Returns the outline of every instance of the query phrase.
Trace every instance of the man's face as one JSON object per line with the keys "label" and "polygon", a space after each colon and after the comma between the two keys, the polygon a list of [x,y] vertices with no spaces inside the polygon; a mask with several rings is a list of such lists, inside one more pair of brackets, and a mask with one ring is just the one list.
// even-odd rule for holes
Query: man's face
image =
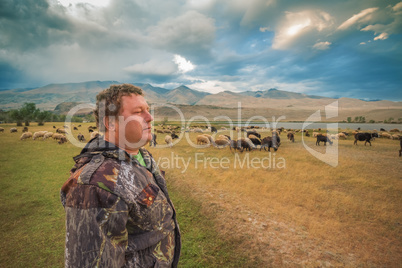
{"label": "man's face", "polygon": [[144,97],[139,95],[132,94],[128,96],[123,96],[121,100],[121,109],[118,121],[116,132],[119,136],[119,146],[128,149],[134,150],[146,144],[152,138],[151,133],[151,123],[153,120],[153,118],[149,111],[149,107]]}

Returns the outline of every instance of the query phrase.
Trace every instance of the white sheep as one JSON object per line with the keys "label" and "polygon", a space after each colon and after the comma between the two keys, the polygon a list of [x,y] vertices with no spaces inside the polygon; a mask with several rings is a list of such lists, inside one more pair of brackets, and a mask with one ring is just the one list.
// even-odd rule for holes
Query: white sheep
{"label": "white sheep", "polygon": [[223,135],[219,135],[218,138],[219,139],[225,139],[229,141],[230,140],[228,136]]}
{"label": "white sheep", "polygon": [[208,138],[210,143],[212,144],[214,141],[213,137],[211,135],[207,134],[204,134],[202,135]]}
{"label": "white sheep", "polygon": [[166,144],[170,146],[171,148],[173,146],[172,137],[170,135],[166,135],[164,139]]}
{"label": "white sheep", "polygon": [[35,132],[33,135],[33,140],[37,139],[38,138],[42,137],[48,132],[46,131],[37,131],[39,132]]}
{"label": "white sheep", "polygon": [[53,139],[55,140],[59,140],[65,135],[63,135],[59,133],[54,133],[52,136]]}
{"label": "white sheep", "polygon": [[209,145],[210,143],[210,142],[209,138],[203,135],[199,135],[196,137],[196,141],[197,145]]}
{"label": "white sheep", "polygon": [[30,132],[26,132],[22,134],[20,138],[20,140],[24,140],[32,137],[32,133]]}
{"label": "white sheep", "polygon": [[52,132],[46,132],[43,136],[43,140],[45,140],[53,136],[54,133]]}

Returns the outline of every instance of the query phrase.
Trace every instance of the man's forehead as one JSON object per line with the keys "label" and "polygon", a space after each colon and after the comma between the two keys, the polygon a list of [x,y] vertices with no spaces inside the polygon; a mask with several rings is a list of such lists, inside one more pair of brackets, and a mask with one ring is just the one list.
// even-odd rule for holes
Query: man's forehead
{"label": "man's forehead", "polygon": [[148,107],[148,105],[144,97],[140,95],[130,94],[132,95],[122,96],[122,101],[123,107],[131,108],[135,108],[137,107],[141,108],[144,107]]}

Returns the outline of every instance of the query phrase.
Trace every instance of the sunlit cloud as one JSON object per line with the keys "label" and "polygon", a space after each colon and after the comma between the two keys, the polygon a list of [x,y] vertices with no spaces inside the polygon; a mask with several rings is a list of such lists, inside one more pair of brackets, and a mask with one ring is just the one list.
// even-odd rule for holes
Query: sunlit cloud
{"label": "sunlit cloud", "polygon": [[322,42],[316,43],[313,47],[314,49],[321,50],[325,50],[329,49],[329,48],[331,44],[331,42],[325,41],[327,42]]}
{"label": "sunlit cloud", "polygon": [[374,40],[383,40],[388,39],[389,35],[386,33],[381,33],[381,34],[374,38]]}
{"label": "sunlit cloud", "polygon": [[393,11],[397,12],[398,11],[402,11],[402,2],[397,3],[393,8]]}
{"label": "sunlit cloud", "polygon": [[364,10],[359,13],[354,15],[350,18],[341,24],[338,28],[338,30],[344,30],[359,22],[370,19],[368,16],[378,10],[377,6],[373,8],[369,8]]}
{"label": "sunlit cloud", "polygon": [[177,64],[179,72],[184,73],[191,71],[195,69],[195,67],[191,62],[187,60],[183,57],[179,55],[175,54],[174,57],[173,62]]}
{"label": "sunlit cloud", "polygon": [[[280,25],[276,31],[275,36],[273,43],[272,48],[277,49],[287,49],[299,37],[310,33],[314,30],[319,32],[329,27],[333,24],[333,20],[331,16],[327,13],[319,10],[308,10],[304,11],[295,13],[291,12],[286,12],[286,16],[284,22]],[[265,30],[265,28],[260,28],[260,31]]]}

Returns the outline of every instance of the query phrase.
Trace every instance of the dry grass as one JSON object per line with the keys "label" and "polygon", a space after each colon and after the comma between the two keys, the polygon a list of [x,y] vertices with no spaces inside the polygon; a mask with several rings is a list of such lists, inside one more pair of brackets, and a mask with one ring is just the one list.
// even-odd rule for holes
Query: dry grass
{"label": "dry grass", "polygon": [[[233,236],[242,236],[245,244],[238,247],[250,249],[250,257],[263,258],[268,265],[296,265],[303,264],[309,266],[319,265],[364,266],[386,266],[397,267],[402,258],[401,246],[402,200],[401,160],[398,156],[399,141],[376,139],[371,146],[364,146],[362,142],[355,146],[352,139],[336,141],[333,146],[338,146],[339,162],[337,167],[332,167],[313,157],[304,147],[299,133],[294,144],[290,142],[282,134],[282,144],[278,151],[269,153],[257,151],[238,153],[233,153],[228,149],[205,148],[199,149],[191,147],[184,138],[172,148],[150,149],[157,160],[180,158],[191,161],[186,171],[177,159],[174,165],[162,167],[167,171],[169,182],[176,188],[191,189],[195,198],[203,201],[205,212],[216,213],[216,220],[221,232]],[[307,138],[306,144],[315,150],[325,152],[325,146],[316,147],[314,138]],[[254,162],[254,166],[240,165],[247,159]],[[189,138],[194,142],[197,134],[190,133]],[[263,167],[257,163],[264,158]],[[161,134],[158,140],[162,143],[163,139]]]}
{"label": "dry grass", "polygon": [[[338,141],[332,146],[338,146],[339,158],[338,166],[332,167],[313,157],[304,147],[299,133],[294,144],[288,141],[285,135],[281,136],[282,144],[277,152],[258,151],[235,153],[228,149],[206,148],[192,148],[185,137],[171,148],[148,148],[166,172],[169,188],[181,194],[178,211],[188,211],[183,208],[186,199],[201,205],[198,216],[207,219],[214,218],[210,226],[215,226],[223,243],[235,243],[234,251],[250,259],[241,259],[242,267],[252,267],[263,261],[263,267],[328,266],[357,267],[399,267],[402,259],[401,225],[402,221],[402,158],[398,157],[399,141],[376,139],[371,147],[361,143],[354,147],[352,139]],[[2,211],[4,243],[0,246],[3,252],[0,256],[5,267],[25,267],[28,262],[32,267],[59,266],[62,262],[64,227],[64,214],[58,199],[58,193],[61,185],[68,176],[68,171],[72,164],[72,157],[80,151],[71,144],[58,145],[55,141],[18,141],[21,131],[17,134],[3,133],[0,141],[3,151],[1,161]],[[183,239],[190,239],[191,224],[203,226],[192,213],[183,215],[187,221],[188,231],[184,227]],[[183,259],[190,266],[199,260],[191,255],[201,247],[195,241],[187,241],[192,247]],[[325,146],[316,146],[314,138],[306,138],[306,145],[319,152],[325,152]],[[223,258],[206,251],[199,256],[209,264],[213,258]],[[43,127],[29,127],[32,132],[43,129],[53,131],[52,125],[48,124]],[[216,243],[214,250],[228,251],[222,244]],[[198,134],[189,132],[189,139],[194,143]],[[87,124],[80,129],[88,140]],[[158,142],[162,145],[164,135],[158,134]],[[214,261],[228,267],[233,264]],[[221,260],[231,259],[231,252]],[[46,256],[34,263],[38,256]],[[14,241],[12,246],[5,241]],[[185,159],[186,168],[181,159]]]}

